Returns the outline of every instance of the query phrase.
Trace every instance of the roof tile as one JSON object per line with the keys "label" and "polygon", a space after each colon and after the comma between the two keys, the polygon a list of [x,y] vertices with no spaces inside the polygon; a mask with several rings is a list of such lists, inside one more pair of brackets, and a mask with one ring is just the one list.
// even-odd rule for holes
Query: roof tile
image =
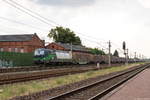
{"label": "roof tile", "polygon": [[31,40],[34,34],[24,34],[20,35],[0,35],[0,42],[14,42],[23,41],[27,41]]}
{"label": "roof tile", "polygon": [[[81,51],[88,52],[91,51],[87,48],[83,46],[79,45],[72,45],[72,50],[77,51]],[[71,44],[67,43],[54,43],[61,46],[65,48],[66,49],[71,50]]]}

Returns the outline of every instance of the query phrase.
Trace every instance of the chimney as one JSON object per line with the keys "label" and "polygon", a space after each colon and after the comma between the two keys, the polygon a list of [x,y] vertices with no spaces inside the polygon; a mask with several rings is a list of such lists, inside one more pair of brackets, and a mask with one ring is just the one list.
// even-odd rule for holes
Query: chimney
{"label": "chimney", "polygon": [[43,44],[44,49],[45,47],[45,40],[42,40]]}

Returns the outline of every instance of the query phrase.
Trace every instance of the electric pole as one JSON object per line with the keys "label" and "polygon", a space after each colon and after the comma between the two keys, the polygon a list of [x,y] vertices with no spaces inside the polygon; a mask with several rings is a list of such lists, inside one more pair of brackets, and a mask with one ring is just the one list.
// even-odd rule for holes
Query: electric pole
{"label": "electric pole", "polygon": [[109,62],[108,61],[109,65],[110,67],[111,65],[111,44],[110,39],[108,43],[109,49],[109,56],[108,54]]}
{"label": "electric pole", "polygon": [[123,43],[123,47],[125,58],[125,65],[127,65],[127,53],[126,50],[127,52],[125,40]]}
{"label": "electric pole", "polygon": [[71,58],[72,60],[72,41],[71,43],[70,52]]}
{"label": "electric pole", "polygon": [[136,51],[135,54],[134,58],[136,58]]}
{"label": "electric pole", "polygon": [[125,50],[127,50],[126,55],[126,65],[128,65],[128,49]]}
{"label": "electric pole", "polygon": [[136,64],[136,51],[135,53],[135,57],[134,55],[135,62]]}

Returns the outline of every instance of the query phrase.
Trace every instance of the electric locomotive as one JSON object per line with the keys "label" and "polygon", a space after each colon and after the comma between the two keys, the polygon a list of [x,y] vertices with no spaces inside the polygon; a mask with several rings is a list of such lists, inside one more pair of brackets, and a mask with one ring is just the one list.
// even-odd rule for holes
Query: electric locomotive
{"label": "electric locomotive", "polygon": [[41,48],[37,49],[36,49],[34,53],[34,63],[39,64],[48,64],[63,63],[71,63],[72,61],[72,55],[70,51],[66,51],[56,50]]}

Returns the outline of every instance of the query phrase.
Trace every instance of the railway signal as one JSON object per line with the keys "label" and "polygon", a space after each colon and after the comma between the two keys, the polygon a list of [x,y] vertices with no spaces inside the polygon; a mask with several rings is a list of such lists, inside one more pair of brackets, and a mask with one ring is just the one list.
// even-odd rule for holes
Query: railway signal
{"label": "railway signal", "polygon": [[128,49],[125,50],[127,50],[126,59],[126,65],[128,65],[128,57],[129,59],[128,53]]}
{"label": "railway signal", "polygon": [[125,52],[126,46],[126,44],[124,40],[123,45],[123,49]]}
{"label": "railway signal", "polygon": [[123,47],[125,58],[126,59],[125,64],[128,65],[128,49],[126,49],[126,44],[124,40],[123,42]]}

